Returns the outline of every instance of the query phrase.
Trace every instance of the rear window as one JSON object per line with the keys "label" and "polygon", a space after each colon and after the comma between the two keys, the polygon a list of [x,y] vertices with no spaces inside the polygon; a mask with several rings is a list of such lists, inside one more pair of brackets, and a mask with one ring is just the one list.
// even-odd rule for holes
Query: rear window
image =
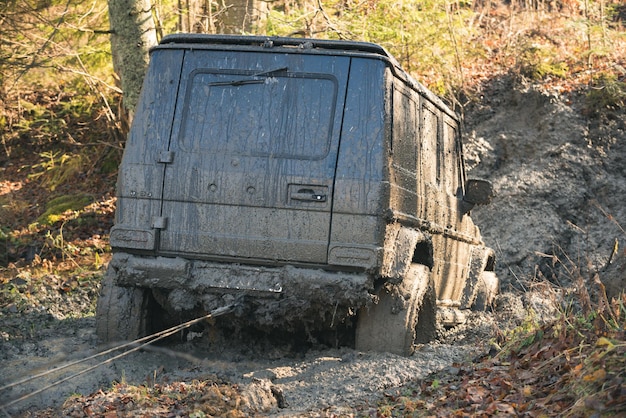
{"label": "rear window", "polygon": [[180,142],[182,148],[188,151],[199,151],[235,155],[303,159],[323,159],[329,151],[332,133],[337,92],[337,80],[331,75],[289,73],[281,68],[280,74],[258,75],[251,73],[226,73],[197,71],[191,74],[185,98]]}

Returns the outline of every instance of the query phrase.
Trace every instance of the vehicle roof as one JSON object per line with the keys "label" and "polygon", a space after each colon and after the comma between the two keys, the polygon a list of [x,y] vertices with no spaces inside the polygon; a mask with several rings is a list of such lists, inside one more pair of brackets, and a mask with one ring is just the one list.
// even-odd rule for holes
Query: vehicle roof
{"label": "vehicle roof", "polygon": [[151,49],[188,49],[235,50],[263,51],[272,52],[279,48],[282,52],[307,53],[326,55],[341,55],[362,57],[381,60],[391,69],[395,76],[411,87],[430,99],[431,102],[439,107],[453,118],[458,119],[458,115],[447,106],[439,96],[437,96],[408,74],[404,70],[393,56],[382,46],[373,43],[356,41],[283,37],[251,35],[197,34],[193,33],[180,33],[164,36],[159,44]]}

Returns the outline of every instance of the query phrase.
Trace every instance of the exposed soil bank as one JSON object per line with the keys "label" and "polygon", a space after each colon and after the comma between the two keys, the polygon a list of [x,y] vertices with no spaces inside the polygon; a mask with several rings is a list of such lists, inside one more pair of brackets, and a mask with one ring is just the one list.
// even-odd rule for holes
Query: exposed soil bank
{"label": "exposed soil bank", "polygon": [[623,244],[626,240],[626,207],[623,200],[626,195],[626,118],[623,110],[611,111],[590,118],[582,117],[583,98],[574,95],[564,96],[555,91],[547,91],[531,86],[514,86],[509,79],[495,80],[483,91],[484,98],[467,116],[466,158],[471,176],[487,178],[493,182],[497,196],[490,205],[474,209],[472,216],[480,226],[487,244],[496,249],[498,257],[498,274],[505,288],[525,289],[523,282],[546,279],[557,285],[567,286],[576,278],[578,268],[585,277],[601,271],[608,289],[624,289],[626,284],[623,263],[624,251],[613,254],[616,240]]}

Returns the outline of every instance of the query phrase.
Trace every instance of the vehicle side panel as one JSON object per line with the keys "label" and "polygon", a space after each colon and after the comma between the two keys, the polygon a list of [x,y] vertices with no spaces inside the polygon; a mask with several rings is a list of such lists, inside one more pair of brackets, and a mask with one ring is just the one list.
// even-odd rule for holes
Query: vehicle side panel
{"label": "vehicle side panel", "polygon": [[[394,83],[392,97],[392,132],[390,144],[392,162],[390,166],[390,208],[407,228],[421,228],[432,237],[432,269],[438,299],[444,303],[457,304],[465,287],[465,281],[468,271],[472,247],[479,243],[476,229],[468,216],[462,213],[463,179],[458,122],[442,111],[426,97],[398,80]],[[414,254],[416,259],[422,255]]]}

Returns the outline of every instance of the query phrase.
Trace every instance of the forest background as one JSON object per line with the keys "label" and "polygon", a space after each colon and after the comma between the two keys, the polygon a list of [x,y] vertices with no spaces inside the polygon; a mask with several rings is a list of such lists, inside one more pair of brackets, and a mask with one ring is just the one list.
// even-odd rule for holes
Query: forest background
{"label": "forest background", "polygon": [[[625,35],[626,7],[620,0],[456,0],[269,0],[141,0],[135,1],[11,0],[0,3],[0,296],[0,311],[16,314],[34,304],[54,303],[38,300],[32,285],[57,277],[55,285],[66,293],[89,288],[93,297],[110,252],[107,240],[115,206],[115,179],[129,125],[148,57],[147,50],[166,34],[180,32],[252,34],[358,40],[379,43],[389,50],[410,74],[445,99],[462,115],[482,98],[484,85],[497,78],[508,78],[514,86],[530,83],[582,98],[581,115],[589,119],[624,108],[626,101]],[[584,341],[592,356],[595,350],[619,353],[623,366],[625,309],[624,295],[614,294],[603,299],[589,298],[589,309],[564,313],[565,319],[574,314],[580,339],[567,340],[574,346]],[[598,363],[588,364],[588,372],[578,370],[576,376],[588,376],[589,387],[573,400],[601,397],[604,406],[625,397],[622,381],[607,386]],[[546,325],[533,323],[515,334],[509,335],[500,343],[527,348]],[[94,296],[84,310],[66,315],[93,316]],[[398,402],[394,399],[380,410],[393,411]],[[564,354],[572,347],[562,346]]]}

